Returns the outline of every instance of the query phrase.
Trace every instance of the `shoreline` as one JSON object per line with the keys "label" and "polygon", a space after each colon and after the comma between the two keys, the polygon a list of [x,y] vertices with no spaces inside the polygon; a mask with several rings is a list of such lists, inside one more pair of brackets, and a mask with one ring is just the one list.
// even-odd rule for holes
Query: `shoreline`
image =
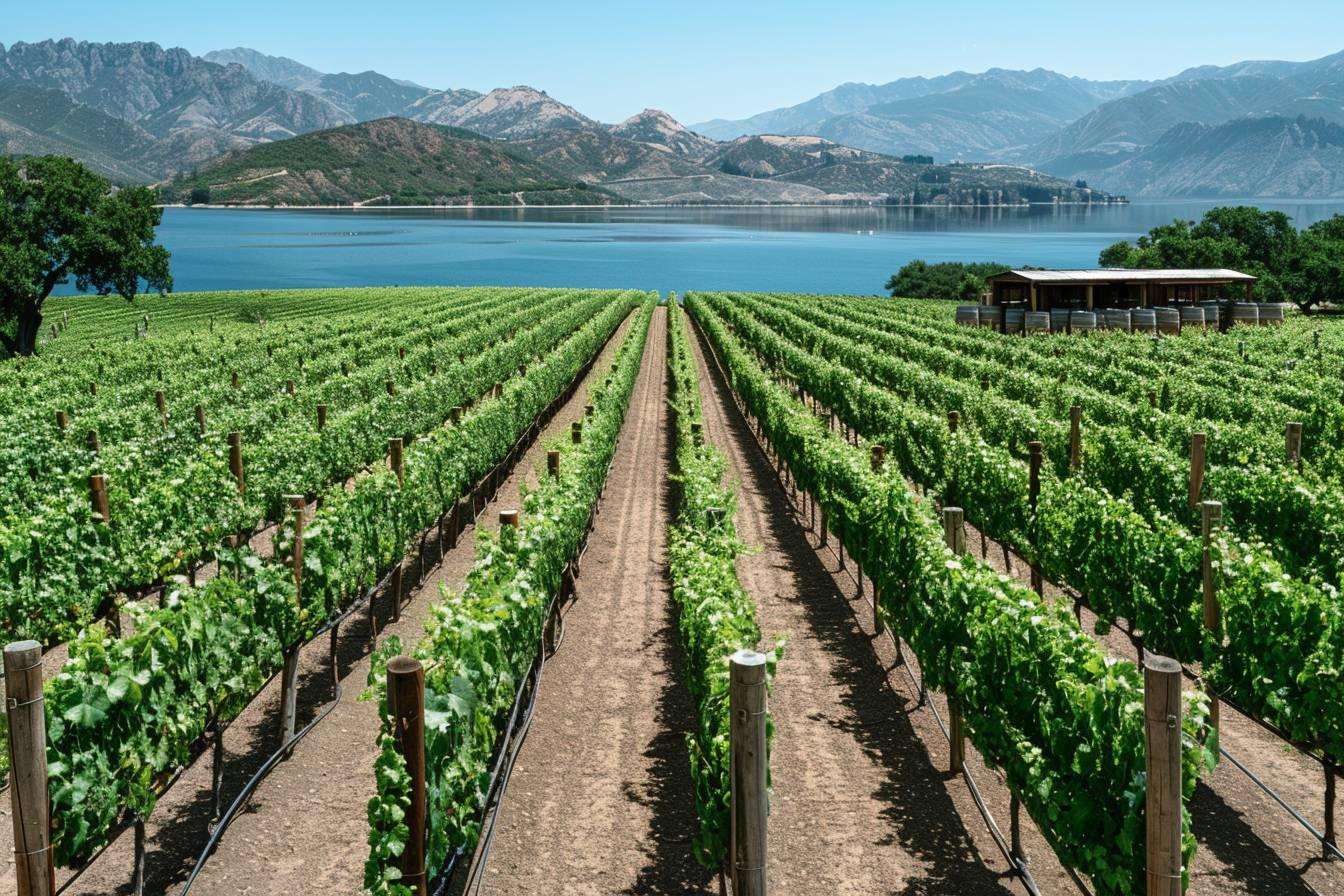
{"label": "shoreline", "polygon": [[1058,202],[995,204],[907,204],[895,205],[875,204],[805,203],[623,204],[487,205],[276,205],[202,204],[162,203],[154,207],[162,209],[263,211],[347,211],[359,213],[373,211],[427,210],[449,212],[466,212],[482,210],[577,210],[684,209],[802,209],[863,210],[920,209],[984,209],[988,210],[1025,209],[1042,207],[1105,208],[1131,205],[1129,201],[1119,202]]}

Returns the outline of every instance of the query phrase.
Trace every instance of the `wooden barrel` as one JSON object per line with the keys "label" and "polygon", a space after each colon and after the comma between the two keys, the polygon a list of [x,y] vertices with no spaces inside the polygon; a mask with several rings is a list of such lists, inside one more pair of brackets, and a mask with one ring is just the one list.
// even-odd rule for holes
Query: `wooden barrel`
{"label": "wooden barrel", "polygon": [[1050,324],[1051,330],[1058,333],[1065,333],[1068,329],[1070,318],[1070,311],[1067,309],[1053,309],[1049,312]]}
{"label": "wooden barrel", "polygon": [[1037,311],[1035,312],[1026,312],[1024,316],[1024,328],[1026,333],[1046,333],[1050,332],[1050,313]]}
{"label": "wooden barrel", "polygon": [[1176,308],[1162,307],[1154,309],[1156,320],[1156,326],[1159,333],[1171,335],[1179,334],[1181,327],[1180,310]]}
{"label": "wooden barrel", "polygon": [[1109,309],[1105,311],[1105,322],[1108,329],[1126,332],[1130,332],[1132,327],[1131,314],[1129,310],[1123,309]]}
{"label": "wooden barrel", "polygon": [[1259,323],[1262,325],[1281,325],[1284,321],[1284,305],[1276,303],[1258,304],[1258,311]]}
{"label": "wooden barrel", "polygon": [[1250,325],[1257,325],[1259,321],[1259,309],[1257,305],[1253,303],[1235,303],[1232,307],[1232,314],[1231,321],[1233,325],[1241,324]]}
{"label": "wooden barrel", "polygon": [[1006,308],[1004,311],[1004,332],[1012,334],[1022,333],[1024,328],[1025,310],[1020,308]]}
{"label": "wooden barrel", "polygon": [[1183,329],[1203,329],[1205,326],[1205,308],[1197,306],[1185,306],[1180,309],[1180,324]]}
{"label": "wooden barrel", "polygon": [[1155,334],[1157,330],[1157,317],[1155,309],[1149,308],[1139,308],[1131,311],[1132,333]]}
{"label": "wooden barrel", "polygon": [[1071,332],[1076,333],[1091,333],[1097,329],[1097,314],[1093,312],[1074,310],[1070,316],[1070,324]]}
{"label": "wooden barrel", "polygon": [[1204,311],[1204,319],[1206,327],[1211,328],[1217,328],[1221,319],[1221,303],[1214,301],[1202,302],[1200,306]]}
{"label": "wooden barrel", "polygon": [[981,306],[975,305],[959,305],[956,311],[956,323],[960,325],[974,327],[979,325],[980,319],[980,310]]}

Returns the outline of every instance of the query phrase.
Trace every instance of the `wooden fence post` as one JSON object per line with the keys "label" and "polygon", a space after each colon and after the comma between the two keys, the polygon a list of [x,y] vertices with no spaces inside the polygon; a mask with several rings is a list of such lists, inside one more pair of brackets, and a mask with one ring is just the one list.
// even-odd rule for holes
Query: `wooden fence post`
{"label": "wooden fence post", "polygon": [[767,697],[765,656],[750,650],[739,650],[730,659],[731,836],[732,888],[734,896],[766,896],[768,791],[767,786],[767,752],[766,731]]}
{"label": "wooden fence post", "polygon": [[[296,726],[297,692],[297,679],[299,648],[297,643],[293,645],[286,645],[283,652],[283,664],[281,680],[281,738],[286,758],[292,755],[292,747]],[[303,541],[305,518],[305,498],[301,495],[288,495],[287,499],[292,511],[294,538],[290,559],[291,570],[296,590],[296,601],[302,606]]]}
{"label": "wooden fence post", "polygon": [[1070,446],[1069,461],[1071,470],[1077,470],[1082,464],[1081,450],[1081,424],[1082,410],[1081,406],[1075,404],[1070,407]]}
{"label": "wooden fence post", "polygon": [[294,379],[288,379],[286,383],[286,393],[291,397],[295,396],[296,392],[295,383]]}
{"label": "wooden fence post", "polygon": [[[965,741],[963,719],[959,706],[954,695],[949,694],[948,702],[949,722],[949,768],[953,774],[964,771]],[[942,514],[946,545],[958,558],[966,552],[966,544],[963,509],[958,507],[945,507]]]}
{"label": "wooden fence post", "polygon": [[228,441],[230,452],[230,470],[235,479],[240,496],[245,497],[245,480],[241,436],[240,431],[233,431],[228,434]]}
{"label": "wooden fence post", "polygon": [[389,455],[390,469],[397,477],[400,484],[404,484],[404,467],[403,440],[400,438],[393,438],[389,440]]}
{"label": "wooden fence post", "polygon": [[547,470],[549,475],[553,478],[558,478],[560,473],[560,452],[557,450],[548,450],[546,455],[547,459]]}
{"label": "wooden fence post", "polygon": [[572,442],[579,445],[582,441],[582,433],[583,425],[581,421],[575,421],[572,425],[571,432]]}
{"label": "wooden fence post", "polygon": [[1285,435],[1286,445],[1286,460],[1288,464],[1294,466],[1300,471],[1302,467],[1302,444],[1303,424],[1299,422],[1289,422],[1286,427]]}
{"label": "wooden fence post", "polygon": [[[1212,634],[1216,646],[1222,644],[1221,623],[1221,611],[1217,596],[1216,583],[1213,571],[1211,545],[1214,537],[1222,525],[1222,504],[1217,501],[1206,501],[1201,503],[1201,529],[1203,545],[1202,564],[1203,604],[1203,620],[1205,628]],[[1220,702],[1216,694],[1210,693],[1210,725],[1218,729],[1220,718]]]}
{"label": "wooden fence post", "polygon": [[197,404],[194,409],[196,421],[197,421],[199,434],[203,436],[206,434],[207,426],[206,414],[202,405]]}
{"label": "wooden fence post", "polygon": [[97,521],[105,524],[110,524],[110,513],[108,497],[106,489],[106,477],[102,474],[94,474],[89,477],[89,486],[91,502],[91,509]]}
{"label": "wooden fence post", "polygon": [[87,439],[89,449],[95,454],[101,454],[101,444],[99,435],[96,429],[89,429]]}
{"label": "wooden fence post", "polygon": [[1192,509],[1199,506],[1206,463],[1206,434],[1202,432],[1192,433],[1191,442],[1191,462],[1189,480],[1189,502]]}
{"label": "wooden fence post", "polygon": [[320,432],[324,431],[327,422],[328,408],[328,404],[319,404],[316,409],[317,417],[317,430]]}
{"label": "wooden fence post", "polygon": [[954,410],[948,412],[948,425],[950,433],[954,434],[958,431],[959,423],[959,412]]}
{"label": "wooden fence post", "polygon": [[1181,713],[1181,666],[1176,660],[1145,651],[1144,660],[1146,737],[1146,850],[1147,896],[1181,896],[1182,888]]}
{"label": "wooden fence post", "polygon": [[28,640],[7,644],[3,654],[6,690],[6,709],[9,735],[11,798],[14,838],[14,856],[18,896],[52,896],[55,892],[54,869],[51,845],[50,807],[46,750],[46,732],[42,685],[41,646],[37,641]]}
{"label": "wooden fence post", "polygon": [[587,404],[585,407],[585,417],[590,418],[594,416],[595,412],[595,406],[591,404]]}
{"label": "wooden fence post", "polygon": [[168,426],[166,399],[165,393],[161,390],[155,391],[155,399],[161,423],[161,428],[166,430]]}
{"label": "wooden fence post", "polygon": [[515,510],[501,510],[499,514],[499,522],[501,529],[505,527],[510,527],[516,529],[519,527],[519,511]]}
{"label": "wooden fence post", "polygon": [[63,433],[67,430],[69,423],[69,417],[67,412],[63,410],[58,410],[55,415],[56,423],[60,432]]}
{"label": "wooden fence post", "polygon": [[407,843],[400,857],[401,883],[411,888],[415,896],[426,896],[428,889],[426,875],[426,786],[424,740],[424,671],[421,663],[413,658],[399,655],[389,661],[387,667],[387,686],[389,710],[396,749],[404,758],[410,781],[410,802],[405,819],[408,829]]}
{"label": "wooden fence post", "polygon": [[[1029,504],[1033,517],[1037,508],[1040,489],[1040,470],[1042,462],[1043,444],[1039,441],[1030,441],[1029,446]],[[1043,580],[1038,563],[1033,560],[1031,567],[1031,587],[1039,595],[1043,589]]]}
{"label": "wooden fence post", "polygon": [[240,387],[240,381],[238,372],[236,370],[232,372],[231,381],[231,385],[233,389],[238,390]]}

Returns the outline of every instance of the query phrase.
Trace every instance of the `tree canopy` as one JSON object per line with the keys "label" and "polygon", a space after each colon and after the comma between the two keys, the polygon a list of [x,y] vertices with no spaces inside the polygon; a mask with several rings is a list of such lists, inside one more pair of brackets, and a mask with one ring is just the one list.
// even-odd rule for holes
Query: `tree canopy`
{"label": "tree canopy", "polygon": [[1154,228],[1134,243],[1118,242],[1101,251],[1099,262],[1106,267],[1141,268],[1230,268],[1256,276],[1255,297],[1264,302],[1294,302],[1305,310],[1324,302],[1344,300],[1344,215],[1318,222],[1299,233],[1285,213],[1245,206],[1211,208],[1200,221],[1178,220]]}
{"label": "tree canopy", "polygon": [[893,296],[955,300],[959,299],[976,300],[984,288],[986,279],[991,275],[1005,271],[1008,266],[992,262],[943,262],[931,264],[923,260],[914,260],[905,265],[886,282],[885,287]]}
{"label": "tree canopy", "polygon": [[161,293],[172,289],[168,250],[154,243],[155,229],[163,218],[152,191],[142,186],[113,190],[109,182],[70,158],[35,157],[15,160],[0,158],[0,345],[11,354],[32,354],[41,324],[41,306],[56,287],[73,281],[78,290],[105,295],[115,292],[130,301],[142,284]]}

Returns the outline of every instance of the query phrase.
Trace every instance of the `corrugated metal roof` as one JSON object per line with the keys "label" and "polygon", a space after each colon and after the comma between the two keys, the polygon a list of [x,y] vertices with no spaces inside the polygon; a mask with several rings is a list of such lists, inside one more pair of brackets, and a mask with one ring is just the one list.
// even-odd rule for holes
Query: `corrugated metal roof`
{"label": "corrugated metal roof", "polygon": [[1033,282],[1044,283],[1136,281],[1254,281],[1256,277],[1228,269],[1111,269],[1034,270],[1010,270],[989,279],[1010,275]]}

